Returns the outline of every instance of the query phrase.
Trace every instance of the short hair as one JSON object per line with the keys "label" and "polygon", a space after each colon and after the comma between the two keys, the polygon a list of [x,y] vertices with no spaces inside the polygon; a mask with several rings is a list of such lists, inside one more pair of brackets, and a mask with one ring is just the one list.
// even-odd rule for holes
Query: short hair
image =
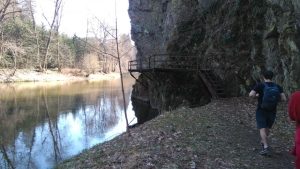
{"label": "short hair", "polygon": [[268,70],[264,72],[263,75],[265,79],[267,79],[272,80],[273,76],[273,72]]}

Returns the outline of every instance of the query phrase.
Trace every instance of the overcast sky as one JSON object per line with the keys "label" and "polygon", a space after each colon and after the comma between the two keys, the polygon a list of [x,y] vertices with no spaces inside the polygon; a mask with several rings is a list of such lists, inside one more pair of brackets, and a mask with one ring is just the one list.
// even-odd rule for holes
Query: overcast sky
{"label": "overcast sky", "polygon": [[[115,0],[63,0],[64,5],[63,8],[63,14],[60,28],[60,32],[64,32],[70,36],[72,36],[76,33],[77,36],[81,37],[85,37],[86,33],[87,18],[91,18],[95,16],[101,20],[103,19],[111,25],[115,27]],[[127,10],[128,10],[128,0],[116,0],[116,3],[118,23],[119,33],[130,33],[130,21]],[[54,0],[37,0],[36,9],[36,16],[38,24],[42,22],[46,23],[44,18],[42,16],[43,12],[50,22],[53,16],[55,3],[54,5]]]}

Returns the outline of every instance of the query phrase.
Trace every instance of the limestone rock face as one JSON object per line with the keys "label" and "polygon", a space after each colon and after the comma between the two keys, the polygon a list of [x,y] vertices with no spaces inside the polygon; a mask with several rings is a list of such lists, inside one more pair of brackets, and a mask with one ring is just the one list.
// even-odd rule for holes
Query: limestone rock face
{"label": "limestone rock face", "polygon": [[273,81],[283,86],[285,93],[289,96],[291,93],[300,89],[300,0],[185,0],[129,0],[129,15],[131,19],[131,32],[132,38],[136,45],[138,50],[137,59],[146,59],[150,56],[157,53],[185,53],[202,54],[206,57],[203,58],[202,65],[211,69],[219,77],[228,96],[235,96],[246,95],[253,87],[258,82],[263,81],[261,74],[266,70],[272,70],[275,74]]}
{"label": "limestone rock face", "polygon": [[184,72],[157,72],[154,74],[144,73],[139,76],[138,81],[134,86],[132,94],[132,98],[144,101],[150,103],[152,108],[158,109],[163,111],[166,110],[171,110],[177,108],[178,106],[185,107],[193,107],[202,106],[210,102],[210,95],[201,81],[201,79],[195,74],[187,74]]}

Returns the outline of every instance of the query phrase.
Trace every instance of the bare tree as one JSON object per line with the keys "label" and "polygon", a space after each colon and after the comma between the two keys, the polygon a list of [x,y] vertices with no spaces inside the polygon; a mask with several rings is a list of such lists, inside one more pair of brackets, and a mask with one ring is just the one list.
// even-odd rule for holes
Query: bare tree
{"label": "bare tree", "polygon": [[96,53],[89,53],[91,54],[86,54],[83,61],[83,66],[85,69],[86,71],[87,69],[88,74],[93,73],[95,73],[98,69],[99,71],[100,67],[98,57]]}
{"label": "bare tree", "polygon": [[[103,37],[111,37],[111,39],[109,38],[105,39],[105,45],[102,49],[106,50],[105,51],[101,51],[101,48],[100,50],[95,47],[94,48],[101,54],[103,54],[103,56],[110,56],[110,66],[113,70],[118,65],[120,75],[123,99],[124,107],[124,113],[126,121],[127,127],[127,132],[129,126],[126,109],[126,100],[124,90],[123,77],[122,70],[121,57],[123,56],[119,48],[119,44],[120,44],[118,36],[118,23],[116,11],[116,0],[115,2],[115,29],[109,29],[109,27],[107,26],[96,17],[94,18],[97,20],[102,31],[105,32],[105,36]],[[107,60],[109,58],[105,57],[105,62],[107,63],[107,62],[106,58]],[[89,45],[91,44],[86,43]],[[128,53],[128,50],[127,52],[124,53]]]}
{"label": "bare tree", "polygon": [[[2,60],[3,55],[4,57],[3,44],[4,35],[3,32],[3,28],[4,27],[0,26],[1,31],[0,29],[1,36],[0,47],[0,60]],[[2,65],[3,66],[4,65],[3,61],[4,62],[3,60]]]}
{"label": "bare tree", "polygon": [[[91,32],[97,40],[95,42],[97,47],[106,54],[99,54],[99,61],[101,62],[102,70],[104,73],[108,73],[112,71],[113,70],[112,65],[113,60],[117,58],[116,57],[112,57],[106,53],[111,53],[112,55],[111,49],[113,45],[114,47],[114,41],[111,41],[114,39],[109,39],[110,35],[110,31],[111,29],[109,25],[103,21],[99,21],[99,19],[95,17],[94,19],[96,22],[91,21],[93,22],[90,23],[96,23],[96,25],[91,25]],[[113,56],[115,56],[114,53]]]}
{"label": "bare tree", "polygon": [[13,59],[14,68],[12,74],[11,72],[9,76],[13,76],[15,74],[17,67],[17,58],[20,58],[23,54],[24,56],[25,52],[23,48],[19,46],[14,42],[7,41],[3,44],[5,51],[5,52],[10,53],[10,54]]}
{"label": "bare tree", "polygon": [[6,0],[2,2],[1,1],[0,12],[0,25],[1,25],[4,19],[5,15],[9,14],[7,12],[8,7],[11,5],[11,0]]}
{"label": "bare tree", "polygon": [[118,24],[117,20],[116,5],[116,0],[115,1],[115,28],[116,28],[115,35],[115,39],[117,50],[117,55],[119,67],[120,75],[122,90],[123,99],[124,113],[126,121],[127,127],[127,131],[130,131],[128,130],[129,126],[127,115],[126,108],[126,101],[125,97],[124,88],[123,78],[121,66],[120,54],[119,49],[118,32]]}
{"label": "bare tree", "polygon": [[[5,42],[4,43],[3,28],[3,24],[6,19],[10,18],[14,18],[16,13],[20,13],[22,11],[19,9],[16,10],[16,5],[19,3],[15,0],[5,0],[0,2],[0,28],[1,34],[0,49],[0,53],[3,57],[4,53],[4,46],[3,46]],[[16,63],[16,59],[14,56],[14,63]]]}
{"label": "bare tree", "polygon": [[43,68],[42,66],[43,70],[41,71],[46,72],[47,68],[48,52],[49,54],[50,44],[52,39],[52,35],[54,27],[56,21],[59,17],[59,12],[61,7],[62,1],[63,0],[56,0],[55,3],[54,15],[53,18],[52,23],[49,22],[47,18],[43,15],[44,17],[47,21],[50,27],[49,32],[49,34],[45,48],[45,52],[43,60]]}
{"label": "bare tree", "polygon": [[58,12],[57,14],[58,16],[56,20],[56,36],[57,40],[56,38],[57,42],[56,41],[57,48],[57,63],[58,71],[61,71],[60,58],[60,51],[59,36],[59,29],[61,22],[63,7],[63,5]]}
{"label": "bare tree", "polygon": [[[85,57],[85,55],[87,44],[88,35],[89,29],[89,22],[87,19],[87,27],[85,40],[83,53],[83,57]],[[83,68],[83,65],[81,65],[81,68]],[[81,69],[81,71],[82,71],[82,70]]]}
{"label": "bare tree", "polygon": [[17,0],[4,0],[4,1],[2,0],[2,2],[0,2],[0,26],[2,26],[3,22],[6,18],[10,18],[6,16],[9,16],[11,14],[20,13],[21,11],[20,9],[16,10],[10,10],[10,7],[18,4]]}
{"label": "bare tree", "polygon": [[128,70],[128,65],[127,63],[131,60],[135,60],[136,58],[136,49],[134,45],[133,45],[129,34],[121,34],[119,40],[119,51],[122,55],[120,56],[121,62],[121,67],[123,72]]}
{"label": "bare tree", "polygon": [[[6,74],[8,79],[15,74],[17,68],[24,66],[28,67],[28,63],[32,50],[36,48],[31,46],[32,44],[31,39],[32,41],[31,33],[34,32],[32,26],[28,21],[30,21],[30,16],[34,14],[32,0],[7,0],[3,1],[0,1],[0,31],[1,35],[0,44],[0,53],[1,67],[10,68],[14,71]],[[33,25],[35,26],[35,20]]]}
{"label": "bare tree", "polygon": [[42,66],[40,60],[40,48],[39,39],[38,32],[35,19],[34,15],[33,2],[32,0],[29,0],[29,4],[31,19],[32,17],[33,28],[36,46],[36,57],[39,69],[42,70]]}

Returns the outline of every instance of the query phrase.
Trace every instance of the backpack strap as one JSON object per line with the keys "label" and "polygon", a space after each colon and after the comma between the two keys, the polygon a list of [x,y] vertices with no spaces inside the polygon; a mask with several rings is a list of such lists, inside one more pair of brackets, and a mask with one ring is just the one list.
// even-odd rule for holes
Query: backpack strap
{"label": "backpack strap", "polygon": [[[269,86],[268,85],[266,82],[261,82],[263,83],[265,87],[271,87]],[[276,83],[272,82],[274,85],[273,87],[277,87],[279,89],[278,85]]]}
{"label": "backpack strap", "polygon": [[269,87],[266,82],[263,82],[263,83],[265,87]]}

